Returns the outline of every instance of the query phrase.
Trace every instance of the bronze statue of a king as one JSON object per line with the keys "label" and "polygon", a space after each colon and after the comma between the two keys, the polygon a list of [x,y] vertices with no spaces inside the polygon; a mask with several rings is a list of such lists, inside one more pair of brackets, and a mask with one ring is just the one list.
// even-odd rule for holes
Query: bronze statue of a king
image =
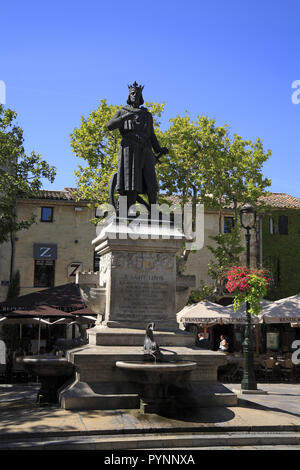
{"label": "bronze statue of a king", "polygon": [[129,95],[127,101],[127,105],[120,109],[115,115],[106,125],[109,130],[119,129],[122,137],[119,153],[118,168],[115,189],[117,193],[122,196],[127,196],[127,205],[128,209],[138,201],[142,202],[138,195],[141,194],[147,194],[149,205],[157,203],[157,198],[158,186],[155,168],[158,158],[154,155],[153,151],[160,156],[168,153],[168,148],[160,146],[154,131],[152,114],[143,106],[144,101],[142,93],[144,87],[135,82],[127,88],[129,88]]}

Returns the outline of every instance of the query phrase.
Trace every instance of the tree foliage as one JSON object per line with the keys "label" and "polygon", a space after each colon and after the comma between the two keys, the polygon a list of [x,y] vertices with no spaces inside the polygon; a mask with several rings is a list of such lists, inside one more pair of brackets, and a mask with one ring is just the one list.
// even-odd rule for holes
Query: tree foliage
{"label": "tree foliage", "polygon": [[[169,150],[169,155],[168,160],[159,167],[159,175],[161,182],[161,189],[168,195],[176,194],[179,198],[182,204],[192,200],[193,204],[201,202],[208,202],[209,205],[214,204],[210,194],[207,190],[210,182],[211,175],[207,173],[207,169],[211,166],[213,160],[219,161],[218,156],[222,148],[222,140],[226,134],[226,127],[216,127],[214,121],[202,116],[198,117],[196,121],[192,121],[187,113],[185,116],[178,116],[170,121],[171,125],[164,133],[162,137]],[[220,171],[220,179],[223,173]]]}
{"label": "tree foliage", "polygon": [[189,304],[197,303],[204,300],[214,301],[215,297],[214,286],[209,286],[204,283],[204,281],[200,281],[200,284],[198,288],[191,291],[188,301],[188,305]]}
{"label": "tree foliage", "polygon": [[[172,195],[181,206],[188,202],[192,203],[194,215],[196,204],[203,203],[205,207],[219,210],[219,234],[216,240],[216,247],[211,248],[217,262],[211,264],[210,272],[218,285],[220,274],[242,250],[238,245],[238,236],[236,231],[231,234],[222,235],[222,209],[228,205],[233,209],[237,220],[238,206],[248,201],[255,205],[271,182],[263,176],[263,165],[271,154],[271,150],[265,151],[259,138],[254,142],[244,139],[237,134],[231,136],[228,125],[217,126],[215,120],[204,116],[199,116],[193,121],[187,112],[184,116],[177,116],[170,120],[169,128],[163,131],[161,127],[160,119],[164,110],[164,104],[154,103],[144,103],[153,114],[155,131],[161,145],[169,148],[169,155],[162,157],[161,164],[156,166],[160,189],[159,202],[167,202]],[[118,153],[121,138],[119,132],[109,132],[105,125],[122,106],[107,105],[106,100],[102,100],[99,107],[86,118],[82,117],[80,127],[76,128],[71,135],[71,145],[75,154],[86,162],[86,166],[80,165],[76,173],[81,196],[94,202],[107,202],[109,181],[112,174],[117,169]],[[182,273],[190,252],[186,249],[176,266]]]}
{"label": "tree foliage", "polygon": [[164,143],[170,151],[168,160],[158,169],[161,182],[161,188],[168,195],[177,194],[181,202],[191,201],[194,205],[200,202],[206,206],[219,210],[219,230],[221,234],[221,210],[231,204],[237,216],[238,205],[248,201],[255,204],[266,188],[271,185],[271,181],[263,176],[262,167],[271,154],[270,149],[265,153],[262,142],[259,138],[254,142],[244,140],[238,135],[230,136],[228,125],[217,126],[214,119],[210,119],[205,116],[199,116],[193,122],[187,114],[170,120],[171,124],[168,130],[164,132],[162,136]]}
{"label": "tree foliage", "polygon": [[213,255],[213,260],[208,263],[208,274],[214,283],[214,291],[216,296],[222,296],[224,291],[224,283],[227,271],[231,266],[239,263],[241,254],[245,251],[245,248],[241,245],[240,228],[237,223],[232,229],[230,233],[220,233],[213,237],[211,236],[211,240],[215,242],[214,245],[208,245],[207,247]]}
{"label": "tree foliage", "polygon": [[107,105],[106,101],[104,98],[96,111],[92,111],[88,118],[81,117],[81,122],[80,127],[75,128],[71,136],[71,146],[74,153],[85,161],[85,166],[79,165],[76,173],[78,188],[82,197],[90,201],[103,203],[108,201],[108,189],[110,177],[117,167],[118,155],[118,149],[120,145],[121,137],[118,132],[110,132],[106,126],[107,123],[121,107],[117,106]]}
{"label": "tree foliage", "polygon": [[[195,203],[201,202],[210,207],[221,208],[228,204],[236,204],[247,201],[255,202],[271,181],[263,177],[262,166],[271,154],[270,150],[265,153],[260,138],[255,142],[244,140],[236,134],[232,138],[229,134],[228,125],[217,126],[214,119],[199,115],[193,122],[188,114],[170,119],[170,127],[162,132],[160,120],[165,104],[147,102],[145,105],[153,115],[155,131],[162,146],[168,147],[170,155],[162,158],[162,163],[157,166],[157,174],[159,179],[161,194],[165,196],[176,195],[181,204],[191,200]],[[86,198],[93,201],[104,202],[108,200],[108,185],[111,174],[117,169],[118,153],[121,137],[118,131],[110,133],[105,125],[122,106],[108,105],[104,98],[96,111],[92,111],[87,118],[81,117],[81,125],[71,133],[71,146],[74,153],[86,162],[85,166],[80,165],[75,173],[77,177],[78,186]]]}
{"label": "tree foliage", "polygon": [[6,301],[12,301],[16,299],[19,296],[20,292],[20,274],[19,270],[17,270],[12,277],[12,280],[10,284],[7,292]]}
{"label": "tree foliage", "polygon": [[0,104],[0,207],[0,244],[8,240],[11,233],[27,228],[34,222],[33,218],[26,220],[17,220],[15,212],[16,198],[21,197],[27,198],[35,196],[42,186],[41,178],[45,178],[53,182],[55,177],[55,168],[51,166],[37,154],[33,152],[29,155],[25,154],[23,131],[15,122],[17,115],[15,111],[5,108]]}

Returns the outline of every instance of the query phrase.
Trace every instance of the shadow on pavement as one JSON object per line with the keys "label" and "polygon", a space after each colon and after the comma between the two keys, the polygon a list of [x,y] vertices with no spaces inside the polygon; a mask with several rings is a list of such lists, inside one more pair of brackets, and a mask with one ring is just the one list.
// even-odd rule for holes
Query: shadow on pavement
{"label": "shadow on pavement", "polygon": [[217,423],[221,423],[233,420],[236,414],[231,410],[225,407],[203,408],[194,408],[180,409],[180,408],[175,411],[166,411],[161,413],[160,415],[168,419],[180,421],[187,423],[205,423],[210,424]]}
{"label": "shadow on pavement", "polygon": [[[264,405],[251,401],[244,398],[238,398],[238,406],[246,408],[257,409],[255,410],[265,411],[269,411],[276,412],[284,414],[291,415],[296,417],[300,417],[300,411],[298,412],[293,412],[283,408],[284,407],[275,407],[271,405],[270,406],[266,405]],[[292,395],[295,396],[297,395]]]}

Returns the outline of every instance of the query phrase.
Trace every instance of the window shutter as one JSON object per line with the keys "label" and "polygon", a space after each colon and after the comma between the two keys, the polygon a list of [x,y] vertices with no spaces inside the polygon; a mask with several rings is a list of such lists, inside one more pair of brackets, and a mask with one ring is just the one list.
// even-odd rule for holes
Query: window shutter
{"label": "window shutter", "polygon": [[288,216],[282,215],[280,217],[279,215],[278,224],[279,234],[284,235],[288,235]]}

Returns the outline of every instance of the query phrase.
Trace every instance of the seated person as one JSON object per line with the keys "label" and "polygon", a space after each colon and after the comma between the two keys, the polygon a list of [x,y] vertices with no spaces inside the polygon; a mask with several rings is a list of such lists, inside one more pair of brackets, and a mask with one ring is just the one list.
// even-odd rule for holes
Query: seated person
{"label": "seated person", "polygon": [[196,338],[195,345],[198,347],[207,349],[209,348],[209,344],[207,340],[204,337],[203,333],[198,333]]}
{"label": "seated person", "polygon": [[220,350],[225,352],[228,351],[229,345],[228,347],[228,343],[225,336],[223,335],[221,335],[220,338],[221,342],[220,340],[219,348]]}

